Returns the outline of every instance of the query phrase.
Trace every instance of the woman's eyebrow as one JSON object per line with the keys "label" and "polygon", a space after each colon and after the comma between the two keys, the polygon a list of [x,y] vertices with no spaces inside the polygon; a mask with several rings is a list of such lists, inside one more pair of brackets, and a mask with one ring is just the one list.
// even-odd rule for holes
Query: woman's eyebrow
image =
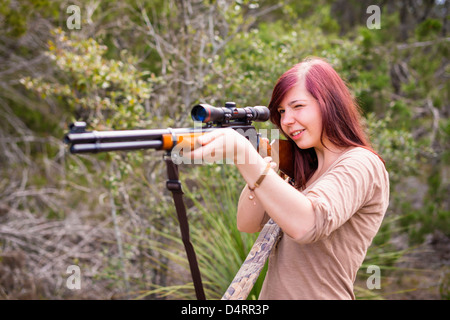
{"label": "woman's eyebrow", "polygon": [[[301,102],[306,102],[309,100],[301,99],[298,99],[294,100],[288,103],[287,105],[290,107],[296,103]],[[284,107],[280,105],[276,108],[279,109],[283,109]]]}
{"label": "woman's eyebrow", "polygon": [[307,102],[307,100],[301,99],[296,99],[298,100],[294,100],[288,103],[288,106],[292,106],[294,104],[298,102]]}

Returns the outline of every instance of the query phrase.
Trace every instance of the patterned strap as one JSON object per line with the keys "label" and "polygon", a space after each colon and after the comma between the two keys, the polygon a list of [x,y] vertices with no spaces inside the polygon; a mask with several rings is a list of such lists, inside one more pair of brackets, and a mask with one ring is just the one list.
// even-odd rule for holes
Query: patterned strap
{"label": "patterned strap", "polygon": [[243,264],[223,296],[221,300],[245,300],[252,289],[266,261],[281,235],[281,229],[271,218],[263,228]]}

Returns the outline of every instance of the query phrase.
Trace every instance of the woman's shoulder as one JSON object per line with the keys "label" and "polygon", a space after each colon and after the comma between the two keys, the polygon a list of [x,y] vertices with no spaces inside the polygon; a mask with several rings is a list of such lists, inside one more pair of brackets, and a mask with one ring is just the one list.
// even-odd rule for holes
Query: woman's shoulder
{"label": "woman's shoulder", "polygon": [[352,147],[343,154],[338,160],[336,164],[351,165],[364,168],[373,170],[386,172],[385,164],[379,155],[370,149],[363,147]]}
{"label": "woman's shoulder", "polygon": [[352,147],[347,150],[347,151],[343,153],[342,159],[354,159],[367,160],[379,162],[383,164],[383,162],[380,157],[376,152],[371,150],[371,149],[363,147]]}

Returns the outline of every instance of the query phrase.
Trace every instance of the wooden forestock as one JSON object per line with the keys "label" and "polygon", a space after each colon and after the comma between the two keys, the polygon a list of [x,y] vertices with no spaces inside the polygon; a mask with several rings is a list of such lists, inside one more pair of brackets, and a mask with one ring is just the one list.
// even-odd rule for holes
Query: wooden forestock
{"label": "wooden forestock", "polygon": [[272,157],[273,161],[277,163],[280,171],[291,178],[294,178],[294,158],[293,151],[291,143],[287,140],[275,140],[270,144],[268,144],[268,140],[264,139],[260,139],[259,152],[263,157],[268,156]]}

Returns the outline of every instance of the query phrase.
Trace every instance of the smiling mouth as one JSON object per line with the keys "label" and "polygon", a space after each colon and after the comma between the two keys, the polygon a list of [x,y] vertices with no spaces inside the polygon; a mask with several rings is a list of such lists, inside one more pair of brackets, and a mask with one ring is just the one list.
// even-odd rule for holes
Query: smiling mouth
{"label": "smiling mouth", "polygon": [[306,130],[304,129],[299,130],[295,131],[290,134],[292,138],[296,138],[301,136],[300,135]]}

